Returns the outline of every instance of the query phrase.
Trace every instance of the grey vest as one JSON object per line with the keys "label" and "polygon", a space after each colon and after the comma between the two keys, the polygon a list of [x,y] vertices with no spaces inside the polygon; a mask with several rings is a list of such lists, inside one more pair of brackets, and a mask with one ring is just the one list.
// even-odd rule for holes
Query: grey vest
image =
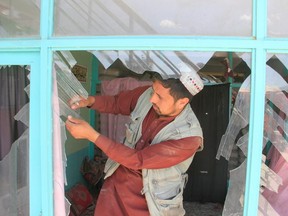
{"label": "grey vest", "polygon": [[[185,214],[183,206],[183,191],[187,178],[187,174],[185,173],[189,167],[193,159],[194,155],[186,160],[172,167],[160,169],[142,169],[143,185],[142,194],[145,194],[149,210],[151,216],[164,216],[175,215],[180,216]],[[196,136],[203,137],[201,128],[199,122],[189,104],[188,104],[180,114],[170,123],[160,130],[153,140],[151,145],[167,140],[175,140],[191,136]],[[134,110],[131,114],[131,121],[126,130],[126,138],[124,144],[134,149],[137,142],[141,137],[142,123],[145,117],[152,106],[152,105],[149,101],[153,88],[149,88],[140,96]],[[110,177],[119,166],[119,164],[108,158],[104,172],[106,173],[105,178]],[[199,150],[199,151],[203,149],[203,144]]]}

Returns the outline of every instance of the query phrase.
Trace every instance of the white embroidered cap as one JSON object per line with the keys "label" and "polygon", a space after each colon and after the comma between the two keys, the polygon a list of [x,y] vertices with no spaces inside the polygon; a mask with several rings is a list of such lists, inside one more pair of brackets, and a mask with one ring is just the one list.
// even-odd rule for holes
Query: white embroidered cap
{"label": "white embroidered cap", "polygon": [[197,93],[198,93],[203,89],[204,85],[202,80],[198,74],[193,68],[189,67],[185,64],[185,65],[182,64],[179,68],[181,73],[180,80],[183,84],[194,97]]}

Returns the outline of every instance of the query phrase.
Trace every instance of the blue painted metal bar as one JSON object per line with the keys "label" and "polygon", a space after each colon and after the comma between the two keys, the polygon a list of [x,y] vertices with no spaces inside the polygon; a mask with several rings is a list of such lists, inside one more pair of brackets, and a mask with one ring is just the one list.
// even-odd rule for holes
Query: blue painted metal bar
{"label": "blue painted metal bar", "polygon": [[[105,37],[77,37],[54,38],[45,40],[46,46],[52,48],[52,50],[183,50],[206,51],[215,51],[248,52],[255,48],[262,48],[272,50],[279,50],[279,52],[286,52],[288,49],[288,38],[270,38],[263,40],[259,40],[243,38],[223,37],[208,37],[202,38],[174,36],[161,36],[157,37],[153,36],[134,36],[118,37],[107,36]],[[0,40],[0,51],[4,51],[39,50],[44,41],[40,40],[34,40],[23,39],[19,40]]]}
{"label": "blue painted metal bar", "polygon": [[38,101],[40,104],[41,110],[41,114],[38,118],[42,120],[41,121],[39,134],[42,138],[41,147],[41,177],[40,179],[42,183],[41,191],[42,201],[42,216],[49,216],[54,215],[54,204],[53,171],[53,129],[52,106],[52,64],[53,60],[51,47],[47,46],[47,40],[52,37],[53,28],[54,6],[54,0],[42,0],[41,3],[40,30],[40,67],[38,79],[34,81],[40,84],[38,91],[40,92],[41,96]]}
{"label": "blue painted metal bar", "polygon": [[41,96],[37,102],[40,103],[41,111],[41,115],[39,116],[40,120],[41,118],[40,131],[39,135],[44,138],[41,141],[41,176],[42,186],[41,190],[42,194],[42,215],[53,215],[54,210],[53,207],[53,199],[54,201],[53,192],[54,189],[53,186],[53,139],[52,138],[53,134],[52,101],[52,54],[51,50],[42,46],[40,54],[40,67],[38,78],[37,80],[40,84],[38,91],[40,92]]}
{"label": "blue painted metal bar", "polygon": [[34,65],[36,61],[40,59],[38,59],[37,52],[16,52],[2,52],[0,49],[0,65],[30,65],[33,63]]}
{"label": "blue painted metal bar", "polygon": [[282,53],[283,54],[288,53],[288,50],[286,49],[280,50],[276,49],[278,50],[274,49],[269,50],[271,49],[267,50],[267,53],[280,53],[278,54]]}
{"label": "blue painted metal bar", "polygon": [[[249,52],[253,48],[277,49],[282,50],[288,50],[288,40],[277,40],[279,39],[261,41],[259,40],[248,40],[241,38],[237,39],[228,37],[226,38],[203,38],[199,39],[192,37],[179,37],[161,36],[157,38],[153,37],[137,37],[115,38],[106,36],[106,38],[88,38],[84,40],[74,38],[58,39],[53,39],[48,41],[49,46],[53,47],[57,49],[72,50],[181,50],[204,51],[208,51],[215,50],[213,51]],[[77,46],[70,46],[74,44],[77,44]]]}
{"label": "blue painted metal bar", "polygon": [[261,161],[262,155],[263,132],[264,118],[265,87],[266,69],[266,53],[262,45],[263,41],[266,36],[266,27],[267,23],[262,21],[267,19],[267,0],[255,0],[253,3],[253,33],[260,45],[252,52],[251,85],[250,113],[249,126],[249,137],[247,158],[246,179],[245,191],[244,208],[243,216],[258,215],[258,206],[260,186]]}
{"label": "blue painted metal bar", "polygon": [[41,40],[37,40],[33,39],[29,40],[30,39],[0,39],[0,51],[35,51],[39,50]]}
{"label": "blue painted metal bar", "polygon": [[231,38],[206,38],[201,39],[193,37],[185,37],[161,36],[157,37],[153,36],[125,37],[110,37],[87,38],[85,40],[81,40],[74,38],[56,39],[48,40],[52,45],[58,49],[66,49],[68,44],[78,44],[71,49],[81,49],[88,50],[92,48],[96,50],[116,50],[114,49],[123,50],[180,50],[209,51],[213,50],[222,51],[232,51],[236,48],[239,52],[243,52],[248,51],[250,47],[253,48],[258,45],[255,42],[244,38],[238,40]]}
{"label": "blue painted metal bar", "polygon": [[41,108],[40,100],[42,96],[39,90],[41,87],[41,82],[39,82],[41,74],[39,73],[40,69],[40,60],[39,53],[37,53],[37,60],[35,64],[31,64],[30,87],[30,146],[29,150],[30,172],[30,176],[29,180],[30,186],[30,215],[42,215],[42,201],[43,197],[42,188],[46,186],[43,185],[42,176],[43,168],[41,165],[43,159],[41,153],[44,138],[41,134],[41,129],[43,124],[41,116],[43,116]]}
{"label": "blue painted metal bar", "polygon": [[261,161],[262,155],[263,133],[264,118],[265,86],[266,69],[265,64],[266,57],[264,49],[260,49],[253,52],[252,72],[254,71],[251,75],[251,93],[250,108],[249,131],[249,139],[247,159],[246,180],[245,192],[244,211],[244,215],[250,216],[251,215],[258,215],[258,205],[260,185]]}

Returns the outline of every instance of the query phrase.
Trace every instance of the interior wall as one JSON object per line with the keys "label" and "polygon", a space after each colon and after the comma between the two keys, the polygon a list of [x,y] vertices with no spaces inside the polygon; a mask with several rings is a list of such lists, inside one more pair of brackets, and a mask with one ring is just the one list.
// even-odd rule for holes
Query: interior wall
{"label": "interior wall", "polygon": [[[88,93],[89,94],[90,94],[91,88],[92,65],[92,56],[89,52],[83,51],[71,51],[71,53],[79,65],[86,67],[87,67],[87,81],[85,82],[81,82],[81,83]],[[70,133],[67,133],[66,150],[66,154],[69,155],[79,151],[83,149],[83,148],[87,148],[89,143],[87,140],[77,140],[71,137]],[[88,122],[90,121],[89,110],[87,109],[82,108],[80,111],[80,116],[85,120]]]}
{"label": "interior wall", "polygon": [[[83,159],[89,154],[89,142],[86,140],[75,140],[67,131],[67,139],[65,145],[65,149],[67,157],[67,165],[66,169],[67,185],[65,188],[66,190],[70,188],[77,183],[80,182],[85,184],[85,181],[80,171]],[[83,66],[87,68],[87,77],[86,82],[81,82],[81,83],[88,93],[89,95],[91,91],[92,71],[92,57],[91,53],[84,51],[71,51],[71,53],[79,65]],[[89,109],[80,109],[80,115],[85,121],[90,122],[90,113]]]}

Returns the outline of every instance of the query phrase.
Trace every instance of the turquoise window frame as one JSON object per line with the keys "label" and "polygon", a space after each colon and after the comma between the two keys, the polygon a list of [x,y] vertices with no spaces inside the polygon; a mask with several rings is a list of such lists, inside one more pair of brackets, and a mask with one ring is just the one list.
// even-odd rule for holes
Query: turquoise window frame
{"label": "turquoise window frame", "polygon": [[[51,117],[51,109],[49,109],[51,102],[50,98],[52,93],[45,90],[43,93],[43,87],[46,83],[42,73],[39,73],[40,69],[40,55],[39,51],[8,51],[10,52],[0,50],[0,65],[30,65],[30,107],[29,105],[30,113],[29,119],[30,123],[29,130],[30,130],[29,137],[29,187],[30,209],[30,215],[40,215],[42,211],[43,205],[49,205],[49,209],[52,206],[48,204],[52,196],[53,192],[51,181],[52,175],[50,166],[51,162],[48,158],[52,156],[47,143],[51,143],[51,136],[52,132],[51,128],[52,124]],[[44,125],[43,122],[47,122]]]}
{"label": "turquoise window frame", "polygon": [[54,0],[41,0],[40,31],[40,39],[0,39],[0,64],[5,65],[31,65],[31,90],[30,115],[30,215],[39,215],[48,216],[53,215],[54,210],[53,201],[53,183],[52,126],[52,79],[52,57],[53,51],[60,50],[150,50],[203,51],[248,52],[252,54],[251,83],[250,126],[249,143],[254,143],[248,147],[247,172],[244,205],[244,216],[257,215],[261,165],[261,154],[263,131],[266,60],[266,54],[270,52],[283,53],[288,53],[288,38],[267,38],[267,23],[262,21],[267,19],[267,0],[253,0],[253,32],[251,37],[216,37],[172,36],[118,36],[76,37],[53,37]]}

